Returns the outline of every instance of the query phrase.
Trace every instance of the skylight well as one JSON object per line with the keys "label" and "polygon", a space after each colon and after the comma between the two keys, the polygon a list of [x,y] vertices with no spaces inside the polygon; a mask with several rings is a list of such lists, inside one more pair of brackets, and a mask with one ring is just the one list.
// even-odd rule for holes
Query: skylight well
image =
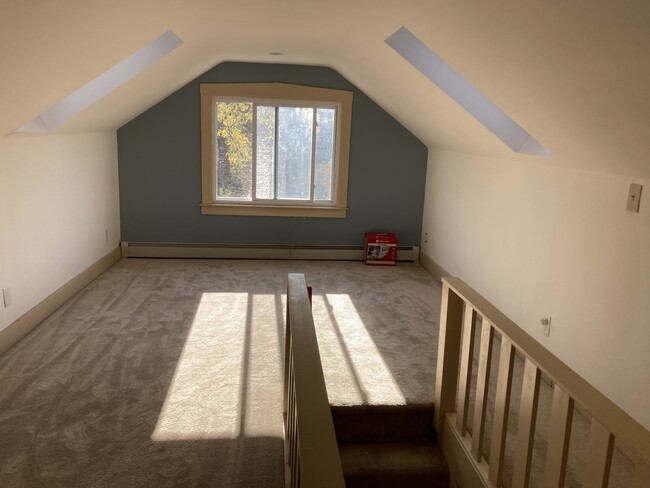
{"label": "skylight well", "polygon": [[55,105],[19,128],[15,132],[49,132],[95,103],[108,94],[181,45],[183,42],[173,31],[169,30],[111,68],[87,84],[60,101]]}
{"label": "skylight well", "polygon": [[550,156],[549,151],[544,147],[531,135],[457,72],[406,28],[402,27],[385,40],[386,43],[467,111],[516,153],[541,156]]}

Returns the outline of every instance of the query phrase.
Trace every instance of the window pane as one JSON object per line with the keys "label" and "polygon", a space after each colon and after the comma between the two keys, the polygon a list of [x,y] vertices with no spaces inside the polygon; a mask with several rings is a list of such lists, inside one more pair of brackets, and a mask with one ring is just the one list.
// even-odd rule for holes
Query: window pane
{"label": "window pane", "polygon": [[312,138],[313,108],[291,107],[279,107],[278,134],[277,189],[277,197],[283,199],[310,199]]}
{"label": "window pane", "polygon": [[315,151],[314,200],[321,200],[332,201],[332,180],[333,156],[335,109],[318,108],[317,113],[316,146]]}
{"label": "window pane", "polygon": [[252,125],[253,103],[238,103],[216,102],[216,134],[217,198],[228,198],[251,199],[252,173]]}
{"label": "window pane", "polygon": [[257,106],[257,113],[256,172],[256,198],[265,199],[274,199],[275,158],[275,107],[263,106]]}

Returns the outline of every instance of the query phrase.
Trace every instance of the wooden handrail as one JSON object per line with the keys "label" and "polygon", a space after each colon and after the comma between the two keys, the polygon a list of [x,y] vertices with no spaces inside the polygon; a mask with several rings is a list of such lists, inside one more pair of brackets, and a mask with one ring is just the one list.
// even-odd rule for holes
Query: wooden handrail
{"label": "wooden handrail", "polygon": [[[439,432],[448,427],[466,452],[466,456],[481,478],[483,486],[500,486],[504,436],[507,422],[510,384],[512,376],[512,358],[515,352],[524,357],[525,369],[519,422],[513,486],[527,486],[530,469],[530,459],[539,391],[539,376],[546,375],[554,385],[552,420],[548,450],[553,452],[546,459],[545,486],[557,486],[562,484],[566,466],[566,452],[574,402],[591,417],[592,432],[587,454],[588,463],[585,486],[605,486],[608,478],[614,439],[619,440],[637,467],[636,484],[640,486],[647,481],[646,477],[650,463],[650,432],[536,341],[487,300],[459,278],[442,278],[443,287],[435,400],[435,425]],[[481,455],[485,393],[490,374],[491,338],[494,331],[501,336],[501,362],[498,367],[497,390],[489,467]],[[473,347],[473,326],[476,316],[481,318],[483,326],[480,346],[473,432],[480,434],[469,439],[465,426],[467,411],[469,374]]]}
{"label": "wooden handrail", "polygon": [[322,367],[309,297],[304,275],[291,273],[288,277],[286,330],[285,341],[285,390],[284,402],[285,424],[285,439],[290,482],[290,487],[313,488],[344,488],[345,486],[338,447]]}

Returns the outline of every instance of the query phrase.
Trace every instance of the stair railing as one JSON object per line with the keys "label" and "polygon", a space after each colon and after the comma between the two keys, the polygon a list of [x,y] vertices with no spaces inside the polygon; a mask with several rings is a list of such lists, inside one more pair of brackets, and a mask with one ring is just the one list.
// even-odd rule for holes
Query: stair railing
{"label": "stair railing", "polygon": [[[584,487],[607,488],[615,438],[635,466],[634,487],[647,487],[650,476],[650,432],[643,427],[532,338],[483,297],[458,278],[443,278],[435,402],[435,427],[441,435],[439,441],[449,463],[454,487],[500,487],[502,483],[507,422],[515,354],[524,357],[524,370],[513,466],[512,488],[526,488],[529,483],[541,375],[549,378],[554,386],[544,472],[544,488],[556,488],[564,485],[574,405],[579,405],[591,418],[591,430],[585,458]],[[488,464],[484,457],[483,435],[486,424],[486,409],[492,349],[492,339],[495,334],[501,337]],[[474,347],[479,347],[473,421],[470,435],[467,425]],[[474,344],[474,331],[477,315],[482,321],[480,344]]]}
{"label": "stair railing", "polygon": [[338,447],[324,378],[312,313],[310,294],[306,286],[304,275],[291,273],[288,277],[285,347],[284,396],[286,476],[287,485],[293,488],[344,488],[345,486]]}

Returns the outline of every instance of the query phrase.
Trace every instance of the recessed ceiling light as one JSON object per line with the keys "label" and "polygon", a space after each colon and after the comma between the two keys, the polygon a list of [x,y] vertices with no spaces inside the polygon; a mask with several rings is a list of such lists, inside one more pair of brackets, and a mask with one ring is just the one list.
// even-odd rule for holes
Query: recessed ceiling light
{"label": "recessed ceiling light", "polygon": [[16,132],[47,132],[81,112],[126,82],[182,44],[183,42],[171,29],[155,39],[142,48],[103,73],[90,82],[60,101],[55,105],[19,128]]}
{"label": "recessed ceiling light", "polygon": [[532,155],[549,156],[549,151],[545,148],[531,135],[477,89],[413,34],[403,26],[385,40],[387,44],[466,110],[515,152]]}

